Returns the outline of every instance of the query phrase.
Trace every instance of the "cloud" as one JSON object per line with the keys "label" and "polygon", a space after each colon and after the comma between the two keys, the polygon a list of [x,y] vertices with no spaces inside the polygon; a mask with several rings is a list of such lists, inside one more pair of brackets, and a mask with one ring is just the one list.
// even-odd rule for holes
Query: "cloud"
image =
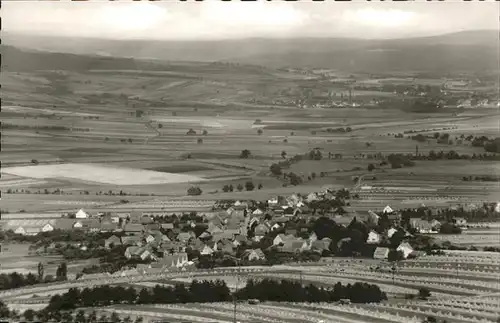
{"label": "cloud", "polygon": [[385,9],[363,8],[365,9],[353,10],[348,10],[341,16],[344,22],[376,27],[393,27],[410,25],[418,20],[418,15],[411,11],[392,9]]}
{"label": "cloud", "polygon": [[4,1],[2,11],[3,30],[56,35],[113,38],[188,39],[201,39],[247,37],[284,37],[288,36],[303,37],[311,36],[379,38],[404,36],[410,34],[415,36],[445,33],[460,30],[498,28],[498,18],[500,3],[423,3],[413,2],[404,4],[389,2],[371,4],[356,2],[343,3],[335,2],[300,3],[282,2],[234,2],[211,1],[197,2],[162,1],[154,2],[134,2],[122,0],[114,2],[94,1],[83,2],[49,1]]}

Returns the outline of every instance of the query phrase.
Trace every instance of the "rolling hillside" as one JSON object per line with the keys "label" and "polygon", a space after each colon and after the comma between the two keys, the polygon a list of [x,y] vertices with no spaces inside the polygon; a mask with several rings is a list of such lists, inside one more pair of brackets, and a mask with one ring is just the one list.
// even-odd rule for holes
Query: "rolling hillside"
{"label": "rolling hillside", "polygon": [[228,61],[277,67],[289,66],[320,67],[351,71],[377,72],[382,71],[474,71],[499,70],[499,42],[498,31],[484,30],[486,31],[471,31],[428,37],[401,39],[377,40],[340,38],[263,39],[249,39],[206,41],[170,41],[90,39],[19,35],[4,33],[2,40],[4,44],[20,47],[49,51],[91,55],[102,54],[119,57],[144,58],[177,61]]}

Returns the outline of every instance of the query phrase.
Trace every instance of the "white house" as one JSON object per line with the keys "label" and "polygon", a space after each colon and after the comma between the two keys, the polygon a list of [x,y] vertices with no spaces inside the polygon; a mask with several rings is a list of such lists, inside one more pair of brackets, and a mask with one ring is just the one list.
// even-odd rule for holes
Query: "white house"
{"label": "white house", "polygon": [[83,225],[81,221],[77,221],[73,224],[73,228],[76,229],[80,229],[84,226]]}
{"label": "white house", "polygon": [[76,213],[75,218],[80,219],[85,219],[89,218],[89,216],[85,211],[84,213],[83,209],[81,209]]}
{"label": "white house", "polygon": [[212,255],[214,252],[214,250],[208,246],[206,245],[205,245],[200,253],[202,255]]}
{"label": "white house", "polygon": [[252,216],[253,215],[259,216],[263,214],[264,212],[258,208],[252,212]]}
{"label": "white house", "polygon": [[398,230],[394,228],[390,228],[387,232],[387,237],[390,238],[395,234]]}
{"label": "white house", "polygon": [[274,197],[272,198],[267,201],[269,205],[270,206],[274,206],[278,205],[279,202],[278,197]]}
{"label": "white house", "polygon": [[25,231],[24,227],[21,226],[17,227],[14,231],[14,233],[24,235],[26,234],[26,229]]}
{"label": "white house", "polygon": [[42,232],[49,232],[54,230],[54,227],[49,223],[48,223],[44,225],[41,229]]}
{"label": "white house", "polygon": [[397,251],[401,251],[403,253],[405,260],[414,250],[409,243],[405,242],[403,242],[397,247]]}
{"label": "white house", "polygon": [[389,214],[394,212],[394,210],[388,205],[383,209],[383,213]]}
{"label": "white house", "polygon": [[373,231],[371,231],[368,236],[366,243],[371,244],[376,244],[380,243],[381,238],[379,234],[377,232]]}

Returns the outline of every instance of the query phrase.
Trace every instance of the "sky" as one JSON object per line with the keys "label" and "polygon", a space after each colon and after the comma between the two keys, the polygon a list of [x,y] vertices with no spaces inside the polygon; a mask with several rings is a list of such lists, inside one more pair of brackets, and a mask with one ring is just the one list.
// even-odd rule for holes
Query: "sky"
{"label": "sky", "polygon": [[218,0],[192,1],[183,2],[170,0],[155,2],[135,2],[120,0],[115,2],[92,0],[86,2],[52,1],[43,0],[37,1],[8,0],[2,2],[2,31],[48,35],[121,39],[195,40],[258,37],[330,37],[385,38],[412,37],[435,35],[466,30],[491,29],[499,30],[500,2],[489,1],[483,2],[449,2],[430,2],[419,0],[404,3],[384,2],[368,2],[364,1],[344,3],[330,1],[320,2],[287,2],[279,1],[263,2],[223,2]]}

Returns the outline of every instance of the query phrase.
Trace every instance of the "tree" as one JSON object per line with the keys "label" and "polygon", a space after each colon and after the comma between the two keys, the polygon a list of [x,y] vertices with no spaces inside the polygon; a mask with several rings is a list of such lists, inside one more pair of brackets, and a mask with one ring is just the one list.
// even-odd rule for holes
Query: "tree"
{"label": "tree", "polygon": [[110,321],[114,323],[119,323],[121,321],[119,316],[116,312],[112,312],[111,316],[110,317]]}
{"label": "tree", "polygon": [[128,142],[131,143],[134,141],[130,138],[128,138]]}
{"label": "tree", "polygon": [[251,153],[248,149],[243,149],[245,150],[242,150],[239,157],[243,159],[246,159],[250,157]]}
{"label": "tree", "polygon": [[302,182],[302,178],[294,173],[292,172],[288,174],[288,176],[290,180],[290,184],[296,186],[296,185],[300,185]]}
{"label": "tree", "polygon": [[247,191],[253,191],[255,187],[256,186],[252,183],[254,182],[248,181],[245,183],[245,187]]}
{"label": "tree", "polygon": [[286,151],[282,151],[281,153],[281,157],[284,159],[286,159],[287,154]]}
{"label": "tree", "polygon": [[376,168],[375,167],[371,162],[368,166],[367,170],[368,168],[368,171],[372,172],[370,171],[372,171]]}
{"label": "tree", "polygon": [[424,287],[422,288],[420,288],[418,292],[418,297],[421,299],[425,300],[431,296],[431,293],[429,289]]}
{"label": "tree", "polygon": [[240,193],[243,189],[243,185],[242,184],[238,184],[237,187],[237,189]]}
{"label": "tree", "polygon": [[258,188],[259,190],[263,188],[263,186],[260,182],[258,185]]}
{"label": "tree", "polygon": [[207,130],[203,130],[202,134],[205,136],[208,135],[208,131]]}
{"label": "tree", "polygon": [[222,190],[226,193],[230,191],[229,185],[225,184],[227,185],[224,185]]}
{"label": "tree", "polygon": [[97,323],[97,314],[95,310],[91,312],[88,317],[88,322],[91,323]]}
{"label": "tree", "polygon": [[191,130],[190,128],[186,134],[189,135],[196,135],[196,131],[194,131],[191,127]]}
{"label": "tree", "polygon": [[263,134],[263,130],[259,128],[257,131],[258,135],[262,135]]}
{"label": "tree", "polygon": [[203,143],[203,139],[202,138],[198,138],[197,141],[198,144],[202,144]]}
{"label": "tree", "polygon": [[85,312],[83,310],[79,310],[76,315],[75,318],[75,323],[85,323],[86,321]]}
{"label": "tree", "polygon": [[163,124],[159,123],[158,126],[159,129],[162,129],[163,128]]}
{"label": "tree", "polygon": [[200,187],[196,186],[194,186],[190,187],[187,191],[187,194],[191,196],[197,196],[202,194],[202,191]]}
{"label": "tree", "polygon": [[35,313],[34,310],[30,309],[29,309],[25,311],[24,311],[23,315],[26,320],[29,321],[33,321],[35,317]]}
{"label": "tree", "polygon": [[0,300],[0,318],[8,318],[10,316],[10,312],[8,306]]}
{"label": "tree", "polygon": [[44,275],[44,266],[40,261],[37,266],[38,278],[39,281],[43,281]]}
{"label": "tree", "polygon": [[388,257],[388,261],[391,262],[396,261],[400,261],[404,259],[404,255],[402,251],[399,251],[395,249],[391,249],[389,252]]}
{"label": "tree", "polygon": [[278,164],[273,164],[270,166],[270,170],[272,174],[278,176],[282,174],[282,170],[280,165]]}
{"label": "tree", "polygon": [[64,262],[58,266],[58,267],[56,271],[56,279],[59,280],[67,280],[67,264]]}
{"label": "tree", "polygon": [[139,316],[140,317],[137,317],[134,323],[143,323],[143,318]]}

